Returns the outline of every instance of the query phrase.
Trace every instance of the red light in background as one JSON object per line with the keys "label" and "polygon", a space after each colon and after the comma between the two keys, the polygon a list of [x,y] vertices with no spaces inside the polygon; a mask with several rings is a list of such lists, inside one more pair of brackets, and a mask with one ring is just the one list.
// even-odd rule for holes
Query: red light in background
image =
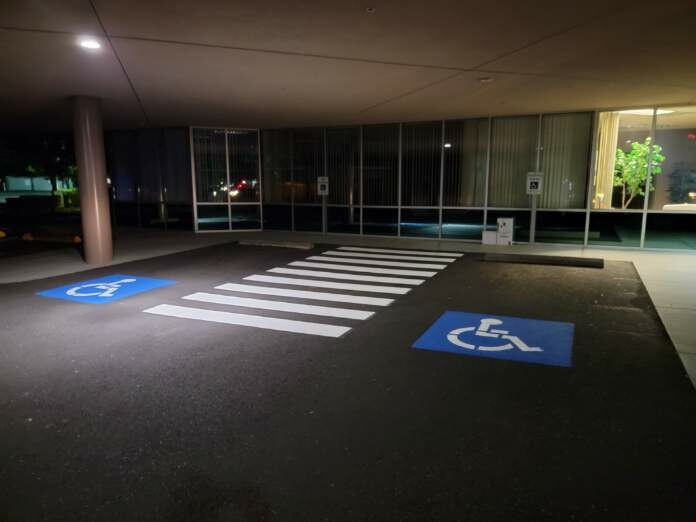
{"label": "red light in background", "polygon": [[696,140],[696,133],[688,133],[687,138],[691,140]]}

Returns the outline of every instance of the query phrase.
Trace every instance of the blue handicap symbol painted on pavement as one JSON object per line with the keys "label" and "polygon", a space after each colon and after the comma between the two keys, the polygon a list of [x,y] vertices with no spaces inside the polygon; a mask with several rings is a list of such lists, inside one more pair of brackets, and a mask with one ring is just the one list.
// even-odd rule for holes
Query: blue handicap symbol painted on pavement
{"label": "blue handicap symbol painted on pavement", "polygon": [[40,292],[36,295],[53,298],[75,301],[92,304],[98,304],[107,303],[165,286],[173,284],[177,281],[119,274],[115,274],[100,278],[76,283]]}
{"label": "blue handicap symbol painted on pavement", "polygon": [[572,349],[574,330],[574,325],[570,323],[527,319],[483,314],[447,311],[411,346],[415,348],[500,359],[565,367],[572,367]]}

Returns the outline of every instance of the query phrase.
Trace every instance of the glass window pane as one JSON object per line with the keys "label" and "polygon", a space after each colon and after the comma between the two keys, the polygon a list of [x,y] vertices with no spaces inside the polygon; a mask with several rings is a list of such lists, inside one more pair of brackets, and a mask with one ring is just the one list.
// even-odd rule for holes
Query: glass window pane
{"label": "glass window pane", "polygon": [[398,205],[398,151],[399,127],[396,123],[392,125],[371,125],[363,127],[363,203],[367,205]]}
{"label": "glass window pane", "polygon": [[545,243],[563,243],[582,244],[584,241],[584,236],[586,216],[586,212],[565,212],[539,211],[536,216],[535,241]]}
{"label": "glass window pane", "polygon": [[592,125],[592,113],[575,113],[573,114],[564,114],[546,115],[542,117],[542,145],[540,169],[543,174],[543,191],[538,201],[539,208],[569,209],[576,208],[585,208]]}
{"label": "glass window pane", "polygon": [[329,206],[327,209],[327,231],[333,233],[345,233],[360,234],[360,214],[359,207],[339,207]]}
{"label": "glass window pane", "polygon": [[445,209],[443,212],[442,237],[447,238],[467,240],[476,240],[480,241],[482,239],[483,223],[483,210],[451,210]]}
{"label": "glass window pane", "polygon": [[327,175],[329,179],[329,194],[326,201],[331,204],[343,204],[351,206],[358,205],[360,196],[359,187],[359,128],[349,128],[347,129],[327,129],[326,133],[327,145]]}
{"label": "glass window pane", "polygon": [[687,249],[696,250],[696,213],[685,213],[681,214],[667,213],[649,213],[647,217],[645,241],[645,247],[650,248],[683,249]]}
{"label": "glass window pane", "polygon": [[231,208],[231,214],[232,230],[239,230],[260,229],[260,205],[233,205]]}
{"label": "glass window pane", "polygon": [[198,205],[197,210],[198,226],[199,230],[229,230],[229,223],[228,204],[223,205]]}
{"label": "glass window pane", "polygon": [[320,198],[317,194],[317,176],[324,176],[324,154],[323,129],[298,129],[293,131],[293,174],[294,202],[299,203],[320,203]]}
{"label": "glass window pane", "polygon": [[227,183],[227,170],[225,154],[225,131],[221,129],[215,129],[193,128],[193,148],[195,171],[197,202],[227,202],[227,194],[225,190]]}
{"label": "glass window pane", "polygon": [[263,197],[264,203],[291,203],[291,135],[289,130],[268,130],[262,132],[263,146],[262,156],[263,160]]}
{"label": "glass window pane", "polygon": [[686,107],[662,108],[657,110],[651,188],[649,208],[653,210],[678,211],[696,211],[696,106]]}
{"label": "glass window pane", "polygon": [[433,122],[431,123],[407,123],[402,126],[402,174],[401,189],[402,197],[401,204],[405,206],[439,206],[440,178],[440,171],[442,143],[442,122]]}
{"label": "glass window pane", "polygon": [[620,111],[599,113],[597,128],[597,153],[595,163],[596,171],[593,190],[592,208],[603,209],[643,209],[643,193],[647,175],[645,151],[648,145],[652,123],[653,108]]}
{"label": "glass window pane", "polygon": [[637,212],[631,213],[609,212],[592,212],[590,218],[590,223],[588,237],[588,244],[614,246],[639,247],[643,213]]}
{"label": "glass window pane", "polygon": [[537,141],[538,137],[538,116],[525,116],[519,117],[494,118],[492,129],[490,178],[489,183],[489,207],[518,208],[530,208],[531,197],[526,195],[526,173],[536,170]]}
{"label": "glass window pane", "polygon": [[294,205],[294,220],[295,230],[300,231],[322,231],[322,207],[319,205]]}
{"label": "glass window pane", "polygon": [[439,212],[435,209],[402,209],[401,214],[401,235],[413,237],[438,237],[439,225]]}
{"label": "glass window pane", "polygon": [[258,132],[254,131],[234,130],[228,130],[228,143],[230,178],[229,196],[232,203],[245,202],[258,202],[260,188],[258,176]]}
{"label": "glass window pane", "polygon": [[381,208],[363,208],[363,234],[370,235],[391,235],[396,236],[398,233],[398,210],[389,208],[385,209]]}
{"label": "glass window pane", "polygon": [[263,204],[263,229],[284,230],[291,230],[292,219],[291,215],[292,205],[283,205]]}
{"label": "glass window pane", "polygon": [[527,211],[502,211],[488,210],[487,217],[486,230],[497,230],[497,218],[514,218],[513,242],[529,242],[529,237],[531,212]]}
{"label": "glass window pane", "polygon": [[483,206],[485,202],[485,189],[486,167],[488,151],[488,119],[470,119],[472,120],[449,121],[445,122],[444,166],[443,179],[443,206]]}

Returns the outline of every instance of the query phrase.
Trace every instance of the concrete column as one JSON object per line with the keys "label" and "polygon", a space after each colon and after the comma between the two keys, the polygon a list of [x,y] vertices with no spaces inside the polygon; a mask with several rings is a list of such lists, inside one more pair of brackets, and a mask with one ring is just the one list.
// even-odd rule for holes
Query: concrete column
{"label": "concrete column", "polygon": [[77,162],[84,250],[86,262],[90,264],[103,264],[109,262],[113,257],[109,197],[106,176],[103,129],[99,99],[87,97],[74,97],[73,101],[73,125],[75,154]]}

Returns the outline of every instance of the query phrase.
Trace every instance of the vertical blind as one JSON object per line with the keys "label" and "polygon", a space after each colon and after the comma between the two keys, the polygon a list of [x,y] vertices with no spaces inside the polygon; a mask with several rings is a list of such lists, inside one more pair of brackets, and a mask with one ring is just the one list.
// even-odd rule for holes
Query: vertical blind
{"label": "vertical blind", "polygon": [[371,125],[363,127],[363,205],[397,206],[398,202],[399,129],[398,123],[388,125]]}
{"label": "vertical blind", "polygon": [[485,206],[486,175],[488,152],[488,118],[467,120],[451,121],[445,122],[445,137],[443,183],[443,206]]}
{"label": "vertical blind", "polygon": [[402,161],[401,202],[402,206],[439,206],[441,152],[442,148],[442,122],[433,122],[431,123],[418,123],[404,124],[402,128]]}
{"label": "vertical blind", "polygon": [[489,182],[489,206],[493,207],[514,208],[529,208],[530,200],[526,193],[526,173],[536,170],[538,116],[517,117],[495,118],[493,122],[491,148],[491,160]]}
{"label": "vertical blind", "polygon": [[329,188],[328,203],[352,206],[359,204],[360,186],[359,127],[340,129],[327,129],[326,133],[327,151],[327,175],[329,179]]}

